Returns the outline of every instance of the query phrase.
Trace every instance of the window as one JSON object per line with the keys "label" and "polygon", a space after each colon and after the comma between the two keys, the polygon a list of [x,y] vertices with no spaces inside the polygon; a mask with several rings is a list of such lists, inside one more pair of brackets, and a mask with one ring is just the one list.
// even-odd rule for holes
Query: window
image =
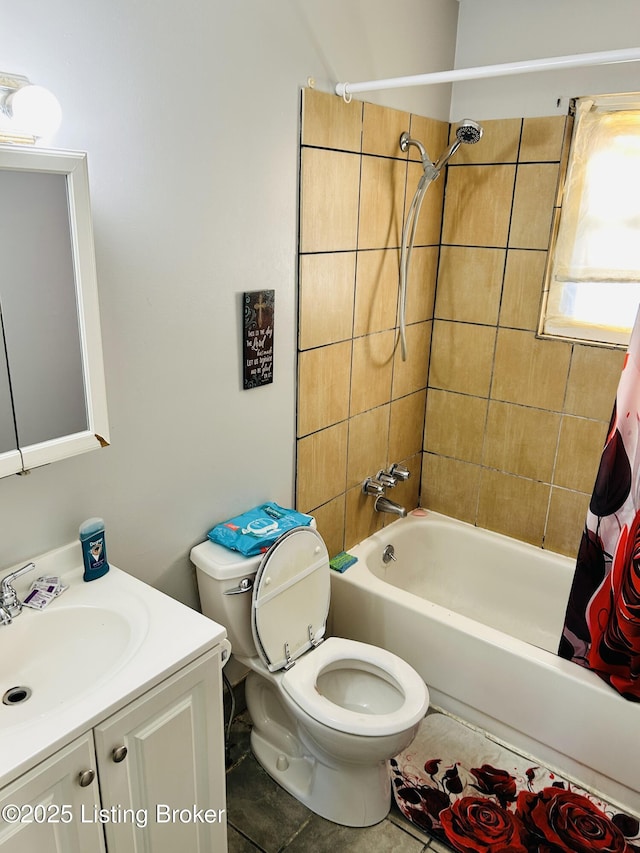
{"label": "window", "polygon": [[640,94],[577,99],[574,131],[557,233],[551,247],[541,329],[542,334],[608,344],[627,345],[640,300]]}

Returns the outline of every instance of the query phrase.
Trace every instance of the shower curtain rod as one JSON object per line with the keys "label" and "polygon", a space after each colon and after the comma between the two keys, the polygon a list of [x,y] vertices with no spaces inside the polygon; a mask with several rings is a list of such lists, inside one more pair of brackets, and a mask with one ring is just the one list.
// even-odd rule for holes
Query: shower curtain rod
{"label": "shower curtain rod", "polygon": [[356,83],[336,83],[335,93],[347,100],[352,94],[369,91],[453,82],[558,69],[572,68],[584,66],[640,61],[640,47],[529,60],[427,73],[423,74]]}

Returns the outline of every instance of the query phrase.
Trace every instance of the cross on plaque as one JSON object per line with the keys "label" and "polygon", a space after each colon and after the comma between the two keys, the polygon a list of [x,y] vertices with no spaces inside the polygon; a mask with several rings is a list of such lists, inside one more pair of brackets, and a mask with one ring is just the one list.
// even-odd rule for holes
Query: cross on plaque
{"label": "cross on plaque", "polygon": [[262,328],[262,316],[263,310],[267,308],[268,306],[264,299],[263,294],[260,294],[259,300],[255,303],[253,307],[257,310],[258,314],[258,318],[257,320],[259,328]]}

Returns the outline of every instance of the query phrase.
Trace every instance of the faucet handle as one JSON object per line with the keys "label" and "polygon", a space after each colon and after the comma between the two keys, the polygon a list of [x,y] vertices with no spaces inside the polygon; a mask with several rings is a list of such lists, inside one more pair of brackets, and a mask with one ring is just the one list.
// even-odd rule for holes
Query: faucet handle
{"label": "faucet handle", "polygon": [[0,606],[12,617],[20,613],[22,606],[12,585],[13,581],[20,576],[30,571],[35,568],[35,564],[31,562],[12,572],[3,578],[0,585]]}
{"label": "faucet handle", "polygon": [[369,495],[379,496],[384,495],[385,487],[378,479],[369,477],[363,482],[362,489],[362,494]]}
{"label": "faucet handle", "polygon": [[11,586],[12,582],[20,576],[30,571],[35,568],[35,563],[30,562],[4,577],[1,582],[2,591],[4,591]]}
{"label": "faucet handle", "polygon": [[395,463],[391,465],[389,471],[389,475],[394,478],[395,482],[408,480],[411,476],[411,472],[405,466]]}
{"label": "faucet handle", "polygon": [[377,474],[375,479],[380,483],[386,488],[393,488],[397,484],[397,480],[390,471],[380,470]]}

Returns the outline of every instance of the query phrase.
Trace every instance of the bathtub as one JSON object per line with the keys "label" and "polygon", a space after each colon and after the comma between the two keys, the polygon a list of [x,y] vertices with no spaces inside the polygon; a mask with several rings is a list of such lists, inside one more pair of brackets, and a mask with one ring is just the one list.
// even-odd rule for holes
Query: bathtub
{"label": "bathtub", "polygon": [[[640,813],[640,704],[626,701],[593,673],[555,655],[576,561],[432,512],[417,511],[391,524],[349,550],[359,560],[342,574],[332,571],[331,630],[335,635],[367,642],[390,650],[409,662],[427,682],[434,705],[486,731],[489,735],[591,789],[629,811]],[[393,545],[395,560],[383,561],[386,546]]]}

